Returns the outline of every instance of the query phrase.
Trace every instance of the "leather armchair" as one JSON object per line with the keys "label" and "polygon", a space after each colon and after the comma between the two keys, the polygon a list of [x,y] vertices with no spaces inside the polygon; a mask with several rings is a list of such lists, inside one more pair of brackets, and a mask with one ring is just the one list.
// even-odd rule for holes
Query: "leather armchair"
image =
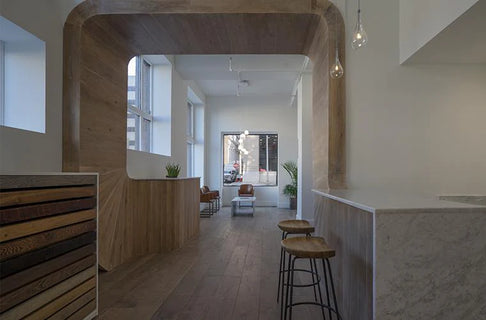
{"label": "leather armchair", "polygon": [[242,184],[239,189],[238,192],[238,196],[241,197],[253,197],[254,195],[254,188],[252,184]]}

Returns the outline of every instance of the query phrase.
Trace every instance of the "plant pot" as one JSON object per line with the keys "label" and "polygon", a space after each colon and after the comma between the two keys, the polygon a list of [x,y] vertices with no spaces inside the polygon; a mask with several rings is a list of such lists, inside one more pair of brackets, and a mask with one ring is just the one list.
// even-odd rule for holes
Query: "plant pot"
{"label": "plant pot", "polygon": [[291,197],[290,200],[290,209],[292,210],[296,210],[297,208],[297,198],[295,197]]}
{"label": "plant pot", "polygon": [[177,177],[170,176],[166,176],[166,178],[173,179],[179,178],[176,176]]}

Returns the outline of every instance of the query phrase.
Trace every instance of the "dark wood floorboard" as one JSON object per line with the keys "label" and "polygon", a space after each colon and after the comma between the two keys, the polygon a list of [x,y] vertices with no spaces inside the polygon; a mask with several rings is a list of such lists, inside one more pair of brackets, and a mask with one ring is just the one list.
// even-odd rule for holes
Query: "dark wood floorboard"
{"label": "dark wood floorboard", "polygon": [[[225,208],[212,217],[201,219],[200,236],[181,248],[168,254],[161,254],[146,256],[120,266],[113,271],[100,274],[99,319],[176,320],[188,319],[192,320],[267,319],[271,320],[280,318],[280,308],[276,301],[281,233],[277,227],[278,220],[295,218],[295,211],[273,208],[256,208],[255,216],[230,217],[230,208]],[[294,319],[303,320],[310,319],[323,319],[319,307],[298,306],[294,310]],[[295,290],[295,300],[313,300],[313,292],[311,288],[304,288]],[[300,264],[308,268],[308,262],[302,260]],[[296,281],[309,281],[302,277]]]}

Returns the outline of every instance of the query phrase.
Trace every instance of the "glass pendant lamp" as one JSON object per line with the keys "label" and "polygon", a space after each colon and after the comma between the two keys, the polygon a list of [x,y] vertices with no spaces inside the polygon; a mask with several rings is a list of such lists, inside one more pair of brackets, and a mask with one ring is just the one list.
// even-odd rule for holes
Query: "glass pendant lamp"
{"label": "glass pendant lamp", "polygon": [[361,17],[360,0],[358,0],[357,22],[353,32],[352,43],[352,48],[356,50],[366,45],[368,39],[362,23]]}
{"label": "glass pendant lamp", "polygon": [[344,71],[339,59],[338,46],[338,28],[337,19],[337,15],[335,12],[335,31],[336,29],[335,36],[335,61],[333,65],[331,66],[330,73],[331,78],[336,79],[343,77]]}

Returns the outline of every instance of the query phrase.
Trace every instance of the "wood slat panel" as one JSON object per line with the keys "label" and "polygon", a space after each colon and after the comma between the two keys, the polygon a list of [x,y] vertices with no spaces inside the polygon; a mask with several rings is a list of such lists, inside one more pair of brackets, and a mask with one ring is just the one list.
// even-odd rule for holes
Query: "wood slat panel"
{"label": "wood slat panel", "polygon": [[17,320],[26,316],[70,290],[89,279],[95,277],[98,268],[94,266],[83,271],[47,290],[23,303],[20,304],[10,309],[1,315],[1,320]]}
{"label": "wood slat panel", "polygon": [[96,302],[95,300],[91,300],[91,301],[73,314],[66,319],[69,320],[82,320],[89,315],[94,311],[95,311],[96,306]]}
{"label": "wood slat panel", "polygon": [[96,219],[96,209],[90,209],[56,216],[47,218],[34,220],[6,226],[0,228],[0,243],[26,236],[61,227],[74,224],[88,220]]}
{"label": "wood slat panel", "polygon": [[0,261],[2,261],[49,245],[58,242],[68,239],[87,232],[96,230],[96,221],[88,221],[49,231],[44,232],[34,235],[0,244]]}
{"label": "wood slat panel", "polygon": [[96,238],[96,232],[89,232],[81,235],[49,246],[38,250],[32,251],[20,256],[1,262],[0,263],[0,277],[3,278],[38,264],[66,253],[70,251],[87,245],[91,248],[96,248],[96,244],[92,243]]}
{"label": "wood slat panel", "polygon": [[20,288],[2,296],[0,300],[0,312],[3,312],[12,307],[42,292],[81,271],[87,269],[87,268],[96,264],[96,255],[91,255],[73,263],[57,271],[51,273]]}
{"label": "wood slat panel", "polygon": [[322,196],[315,196],[315,206],[316,233],[324,237],[330,247],[336,250],[336,255],[331,261],[339,308],[343,319],[369,320],[373,319],[373,214]]}
{"label": "wood slat panel", "polygon": [[87,175],[71,174],[57,174],[55,175],[0,175],[0,190],[22,189],[31,188],[51,187],[68,186],[95,185],[97,182],[97,176],[94,174]]}
{"label": "wood slat panel", "polygon": [[[46,319],[50,320],[64,320],[85,305],[92,300],[96,299],[96,290],[97,289],[93,288],[75,300],[64,307],[53,315]],[[43,318],[47,315],[43,313],[41,317],[37,315],[31,318],[29,317],[25,318],[25,320],[29,320],[29,319],[33,320]],[[59,308],[60,304],[55,307]]]}
{"label": "wood slat panel", "polygon": [[93,208],[96,206],[96,198],[92,197],[93,198],[87,198],[63,201],[57,201],[52,203],[48,203],[24,206],[5,209],[0,209],[0,225],[18,222],[60,214]]}
{"label": "wood slat panel", "polygon": [[16,191],[12,191],[2,192],[0,195],[0,207],[5,207],[10,206],[44,202],[58,200],[78,198],[89,197],[96,196],[96,186],[83,186],[81,187],[72,187],[56,188],[40,189]]}
{"label": "wood slat panel", "polygon": [[17,273],[1,280],[0,295],[4,295],[9,292],[25,285],[48,274],[58,270],[83,258],[96,252],[96,244],[93,243],[69,252],[56,258],[52,259],[28,269]]}

